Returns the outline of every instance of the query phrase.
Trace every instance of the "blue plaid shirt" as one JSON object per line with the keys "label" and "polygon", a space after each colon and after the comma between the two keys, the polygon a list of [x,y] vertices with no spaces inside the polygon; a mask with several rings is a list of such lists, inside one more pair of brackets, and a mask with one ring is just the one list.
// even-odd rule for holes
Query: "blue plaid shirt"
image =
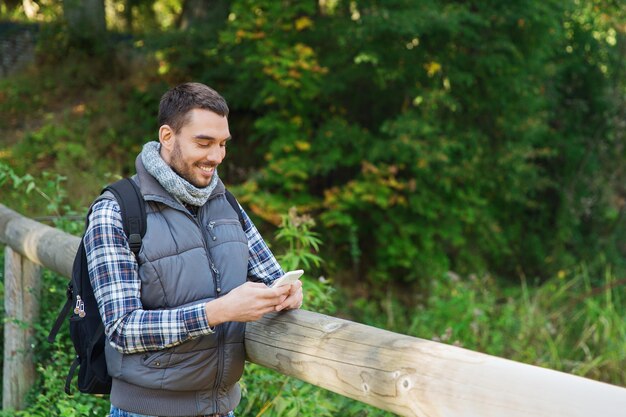
{"label": "blue plaid shirt", "polygon": [[[141,281],[138,275],[138,265],[135,257],[129,247],[123,228],[119,205],[116,201],[105,199],[94,204],[84,238],[90,279],[104,324],[106,333],[112,346],[123,353],[128,354],[162,349],[178,345],[190,339],[214,332],[209,324],[203,303],[169,310],[144,310],[141,301]],[[263,282],[268,285],[284,273],[260,234],[241,206],[249,249],[248,280]]]}

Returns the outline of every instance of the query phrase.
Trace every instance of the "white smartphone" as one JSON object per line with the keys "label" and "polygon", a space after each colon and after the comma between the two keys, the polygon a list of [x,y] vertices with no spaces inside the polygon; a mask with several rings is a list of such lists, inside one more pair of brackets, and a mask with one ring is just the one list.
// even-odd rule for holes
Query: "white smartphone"
{"label": "white smartphone", "polygon": [[293,270],[295,271],[290,271],[286,273],[281,277],[274,281],[271,286],[272,288],[290,284],[298,280],[299,277],[303,275],[304,271],[302,270]]}

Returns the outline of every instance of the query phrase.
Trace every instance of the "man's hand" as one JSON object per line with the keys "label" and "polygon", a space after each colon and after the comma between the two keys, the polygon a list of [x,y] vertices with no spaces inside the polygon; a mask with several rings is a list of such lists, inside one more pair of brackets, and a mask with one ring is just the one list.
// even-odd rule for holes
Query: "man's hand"
{"label": "man's hand", "polygon": [[286,285],[282,287],[289,287],[289,292],[287,298],[281,303],[275,307],[275,311],[281,311],[285,309],[298,309],[302,306],[303,298],[302,282],[299,280],[294,282],[288,286]]}
{"label": "man's hand", "polygon": [[229,321],[246,322],[258,320],[265,314],[273,311],[277,311],[278,306],[281,306],[291,298],[290,292],[291,286],[283,286],[275,288],[270,288],[262,283],[247,282],[242,285],[234,289],[226,295],[206,303],[205,310],[210,326],[215,326],[221,323]]}

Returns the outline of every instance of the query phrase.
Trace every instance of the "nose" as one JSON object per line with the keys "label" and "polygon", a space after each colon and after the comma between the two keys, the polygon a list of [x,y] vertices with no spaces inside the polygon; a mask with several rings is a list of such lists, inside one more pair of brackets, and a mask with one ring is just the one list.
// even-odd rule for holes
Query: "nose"
{"label": "nose", "polygon": [[216,144],[209,147],[209,151],[206,156],[206,160],[210,163],[214,165],[219,165],[223,160],[225,156],[226,152],[226,148],[219,145],[220,144]]}

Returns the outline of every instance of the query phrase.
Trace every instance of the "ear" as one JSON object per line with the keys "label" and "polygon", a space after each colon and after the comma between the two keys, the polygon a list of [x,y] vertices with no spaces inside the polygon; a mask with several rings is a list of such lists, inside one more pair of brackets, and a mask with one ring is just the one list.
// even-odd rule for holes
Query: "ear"
{"label": "ear", "polygon": [[171,150],[174,142],[175,136],[173,129],[168,125],[162,125],[159,129],[159,140],[163,149]]}
{"label": "ear", "polygon": [[175,135],[173,129],[168,125],[162,125],[159,129],[159,141],[161,145],[160,153],[162,158],[167,162],[169,161],[169,156],[173,149],[175,141]]}

